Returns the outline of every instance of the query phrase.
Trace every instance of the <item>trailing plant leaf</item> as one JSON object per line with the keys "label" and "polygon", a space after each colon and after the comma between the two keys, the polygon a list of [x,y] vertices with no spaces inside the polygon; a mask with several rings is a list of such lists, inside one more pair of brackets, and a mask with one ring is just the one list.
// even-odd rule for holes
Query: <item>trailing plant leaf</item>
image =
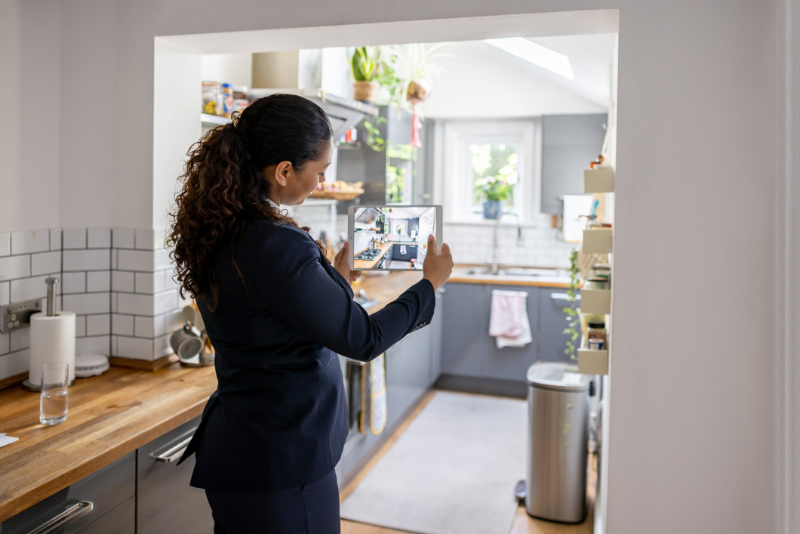
{"label": "trailing plant leaf", "polygon": [[578,253],[577,249],[572,249],[570,256],[570,266],[569,270],[570,280],[570,285],[567,291],[567,298],[568,306],[563,309],[567,317],[569,327],[563,331],[564,335],[570,335],[570,338],[566,341],[566,345],[564,353],[572,359],[577,359],[575,343],[579,336],[579,332],[576,328],[580,321],[578,312],[575,308],[576,296],[576,291],[579,280],[578,257]]}

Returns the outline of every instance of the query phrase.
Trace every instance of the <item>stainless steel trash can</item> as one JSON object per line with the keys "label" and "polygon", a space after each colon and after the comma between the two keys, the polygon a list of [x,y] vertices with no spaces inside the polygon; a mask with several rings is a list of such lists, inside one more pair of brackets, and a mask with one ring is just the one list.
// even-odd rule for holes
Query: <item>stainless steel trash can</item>
{"label": "stainless steel trash can", "polygon": [[527,371],[528,391],[528,414],[529,418],[526,510],[529,515],[542,519],[571,523],[581,523],[586,517],[586,493],[587,481],[589,422],[589,384],[592,377],[567,371],[567,364],[545,362],[532,365]]}

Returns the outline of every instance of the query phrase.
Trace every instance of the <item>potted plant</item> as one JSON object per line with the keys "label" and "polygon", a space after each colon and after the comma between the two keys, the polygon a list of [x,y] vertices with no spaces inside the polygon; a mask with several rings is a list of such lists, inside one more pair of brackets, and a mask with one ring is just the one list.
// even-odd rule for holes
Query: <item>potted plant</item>
{"label": "potted plant", "polygon": [[512,146],[482,144],[484,145],[471,145],[472,160],[471,164],[474,181],[474,196],[476,200],[483,199],[483,218],[488,219],[497,219],[502,212],[502,204],[512,197],[514,186],[518,180],[517,166],[518,158]]}
{"label": "potted plant", "polygon": [[373,47],[356,47],[350,56],[350,61],[352,72],[354,79],[354,99],[367,102],[375,102],[378,96],[379,84],[376,80],[381,59],[381,49],[378,45]]}

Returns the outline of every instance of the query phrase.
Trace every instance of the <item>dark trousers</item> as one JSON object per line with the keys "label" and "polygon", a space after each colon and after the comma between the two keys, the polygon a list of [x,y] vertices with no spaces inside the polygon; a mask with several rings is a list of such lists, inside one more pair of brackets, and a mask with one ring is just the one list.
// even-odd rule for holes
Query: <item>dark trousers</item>
{"label": "dark trousers", "polygon": [[215,523],[214,534],[340,534],[339,497],[336,474],[332,471],[322,479],[302,487],[266,492],[216,492],[205,490]]}

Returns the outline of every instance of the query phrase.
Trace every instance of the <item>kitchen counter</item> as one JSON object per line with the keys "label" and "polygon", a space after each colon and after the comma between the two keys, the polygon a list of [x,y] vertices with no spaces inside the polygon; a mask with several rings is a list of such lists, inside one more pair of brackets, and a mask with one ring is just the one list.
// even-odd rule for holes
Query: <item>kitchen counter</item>
{"label": "kitchen counter", "polygon": [[[570,278],[563,276],[557,276],[555,269],[552,276],[547,275],[537,276],[513,275],[502,274],[498,275],[486,274],[470,274],[468,271],[474,266],[466,265],[456,265],[449,281],[453,283],[461,283],[484,284],[518,286],[531,286],[561,288],[570,288]],[[479,269],[483,269],[482,265]]]}
{"label": "kitchen counter", "polygon": [[[366,269],[370,269],[374,268],[383,257],[392,247],[392,243],[386,243],[380,246],[381,253],[373,260],[364,260],[354,259],[354,269],[357,270]],[[369,249],[365,249],[356,254],[356,256],[359,254]]]}
{"label": "kitchen counter", "polygon": [[[23,390],[19,385],[0,392],[0,431],[21,440],[0,449],[0,523],[201,414],[206,401],[217,385],[214,368],[187,368],[175,363],[156,371],[147,371],[113,367],[101,376],[76,380],[69,390],[69,413],[65,422],[51,427],[39,424],[39,394]],[[354,286],[355,292],[363,288],[371,298],[379,300],[378,304],[369,309],[369,314],[379,310],[423,277],[421,272],[398,272],[383,276],[363,277]]]}

